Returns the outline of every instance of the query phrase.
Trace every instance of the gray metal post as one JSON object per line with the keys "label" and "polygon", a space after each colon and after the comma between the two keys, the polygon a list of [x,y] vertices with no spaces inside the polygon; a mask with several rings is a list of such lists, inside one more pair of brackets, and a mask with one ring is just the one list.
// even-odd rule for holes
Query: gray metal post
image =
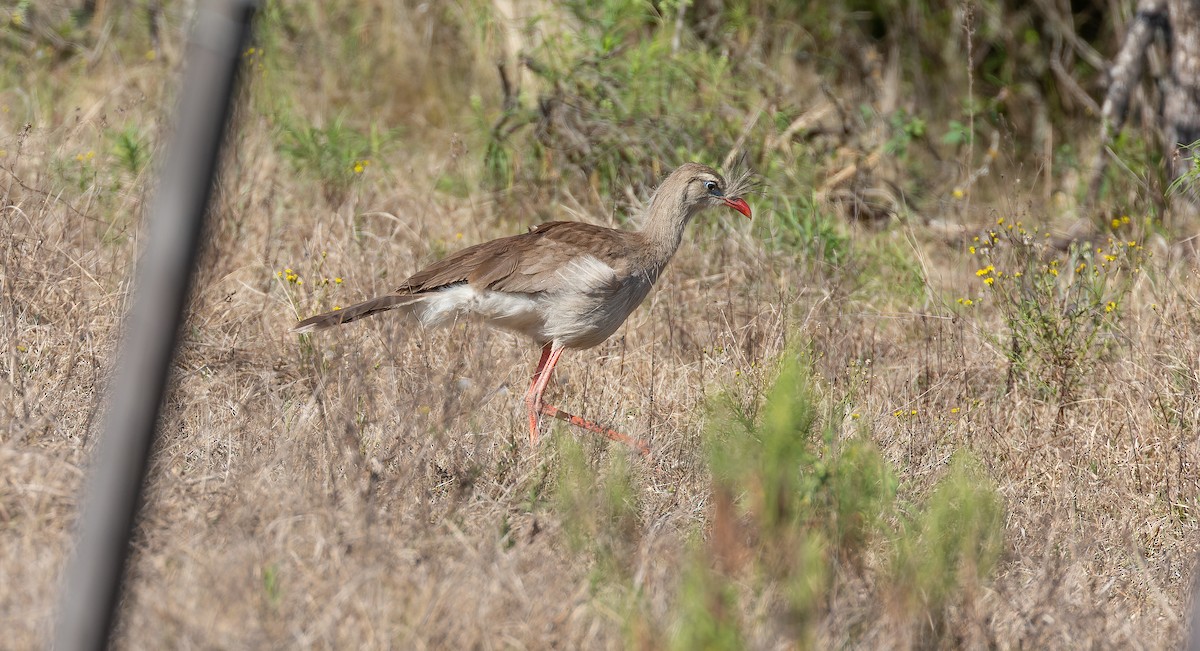
{"label": "gray metal post", "polygon": [[165,392],[199,244],[242,51],[257,2],[253,0],[208,0],[201,2],[185,59],[185,69],[173,131],[149,213],[149,239],[138,266],[132,308],[125,321],[103,429],[81,497],[82,508],[73,553],[64,574],[53,648],[64,651],[107,648],[121,593],[121,584],[162,398]]}

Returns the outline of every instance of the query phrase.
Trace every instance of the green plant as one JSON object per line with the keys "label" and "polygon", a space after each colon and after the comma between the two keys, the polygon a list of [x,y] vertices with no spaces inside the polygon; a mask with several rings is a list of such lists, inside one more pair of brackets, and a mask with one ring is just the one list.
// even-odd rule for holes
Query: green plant
{"label": "green plant", "polygon": [[614,455],[604,469],[599,473],[590,466],[580,443],[570,436],[555,436],[558,463],[553,496],[556,511],[561,514],[568,541],[572,548],[587,553],[595,562],[593,580],[597,585],[615,582],[619,584],[629,579],[634,556],[640,539],[640,502],[632,481],[629,465],[624,456]]}
{"label": "green plant", "polygon": [[263,588],[269,604],[273,607],[278,606],[282,598],[282,589],[280,582],[279,570],[278,565],[274,563],[262,566],[262,576]]}
{"label": "green plant", "polygon": [[324,127],[284,125],[279,129],[278,140],[280,150],[298,171],[309,175],[321,183],[326,198],[334,203],[342,201],[351,186],[368,171],[386,146],[396,135],[395,130],[383,130],[372,124],[366,133],[348,125],[341,115]]}
{"label": "green plant", "polygon": [[885,146],[885,152],[902,158],[907,155],[910,144],[924,138],[926,134],[926,122],[918,116],[912,115],[902,109],[892,114],[888,120],[891,130],[891,136]]}
{"label": "green plant", "polygon": [[761,228],[770,228],[769,239],[777,248],[796,252],[809,261],[836,266],[847,262],[850,252],[850,240],[838,218],[822,210],[819,202],[811,195],[792,197],[785,195],[773,196],[773,206],[765,212],[769,219],[760,219]]}
{"label": "green plant", "polygon": [[941,139],[943,144],[952,145],[962,145],[970,142],[973,138],[969,125],[957,120],[950,120],[947,125],[946,130]]}
{"label": "green plant", "polygon": [[[777,378],[767,393],[761,418],[755,418],[725,397],[720,400],[705,431],[705,446],[717,501],[729,501],[738,514],[736,523],[725,516],[714,522],[715,557],[747,560],[759,568],[751,574],[766,578],[782,596],[787,615],[799,639],[808,639],[826,601],[827,593],[840,560],[858,564],[894,503],[896,486],[894,473],[873,445],[864,439],[837,440],[833,425],[836,404],[822,396],[808,353],[792,351],[785,355]],[[726,549],[734,539],[734,546],[753,544],[753,552]],[[709,598],[706,603],[720,605],[724,601]]]}
{"label": "green plant", "polygon": [[918,599],[923,612],[938,615],[954,592],[975,587],[990,575],[1000,557],[1003,547],[1003,507],[994,485],[977,461],[968,454],[961,452],[955,455],[947,475],[937,486],[923,510],[905,528],[897,539],[897,571],[893,578],[896,588],[908,599]]}
{"label": "green plant", "polygon": [[59,179],[66,185],[80,192],[84,192],[100,182],[99,176],[95,161],[96,155],[94,149],[75,154],[72,161],[57,159],[53,160],[52,168]]}
{"label": "green plant", "polygon": [[150,159],[149,148],[144,137],[136,125],[130,124],[120,131],[112,133],[112,153],[119,165],[133,177],[137,177]]}
{"label": "green plant", "polygon": [[[1065,411],[1075,398],[1092,365],[1098,363],[1118,325],[1122,308],[1146,254],[1134,238],[1121,239],[1111,234],[1103,246],[1086,243],[1072,243],[1062,258],[1047,245],[1051,233],[1000,217],[995,226],[968,249],[982,261],[976,275],[1003,318],[1007,331],[1005,339],[997,342],[998,348],[1008,351],[1010,370],[1006,390],[1012,391],[1016,382],[1028,383],[1035,391],[1055,399],[1059,406],[1058,419],[1061,424]],[[1116,228],[1129,221],[1117,219]]]}
{"label": "green plant", "polygon": [[1168,195],[1177,195],[1187,192],[1195,192],[1200,186],[1200,165],[1197,165],[1197,157],[1200,153],[1200,139],[1181,148],[1186,152],[1186,158],[1190,160],[1191,164],[1186,171],[1171,182],[1168,188]]}
{"label": "green plant", "polygon": [[891,233],[884,232],[867,238],[860,246],[860,250],[870,251],[853,257],[861,269],[857,275],[861,284],[855,293],[876,304],[888,304],[908,306],[922,302],[927,286],[924,270],[920,261],[914,254],[914,250],[909,240],[894,237]]}
{"label": "green plant", "polygon": [[744,636],[738,623],[737,613],[738,593],[728,578],[713,570],[702,550],[693,549],[682,580],[677,626],[671,639],[671,648],[681,651],[700,649],[711,651],[734,651],[745,648]]}
{"label": "green plant", "polygon": [[[743,610],[737,606],[747,600],[771,599],[789,639],[803,647],[815,643],[816,627],[832,606],[836,586],[851,576],[866,577],[882,591],[894,591],[915,629],[940,620],[952,596],[964,596],[989,577],[999,557],[1003,539],[1003,506],[990,479],[966,451],[958,452],[947,473],[923,503],[908,503],[900,498],[897,472],[864,432],[840,436],[841,416],[848,404],[829,395],[807,352],[791,350],[783,356],[778,376],[767,392],[759,415],[725,397],[717,400],[705,433],[705,450],[713,480],[713,511],[706,553],[692,553],[681,584],[673,647],[679,648],[741,649],[753,623],[744,613],[764,608],[762,604]],[[933,635],[949,634],[936,628]]]}
{"label": "green plant", "polygon": [[1110,214],[1141,212],[1148,199],[1152,200],[1159,199],[1170,192],[1170,187],[1179,188],[1176,184],[1167,185],[1165,169],[1169,166],[1155,139],[1132,129],[1122,129],[1107,148],[1113,163],[1106,166],[1099,192],[1100,201],[1110,206]]}
{"label": "green plant", "polygon": [[720,162],[745,126],[729,107],[752,104],[756,89],[739,86],[733,61],[726,55],[694,40],[683,47],[676,39],[689,38],[658,12],[676,10],[670,6],[657,7],[641,0],[605,0],[601,2],[569,2],[564,9],[573,19],[562,38],[546,39],[524,59],[541,90],[529,107],[517,96],[506,96],[500,113],[489,126],[481,119],[481,130],[486,129],[485,169],[492,185],[504,188],[554,170],[570,169],[594,188],[606,188],[628,183],[651,188],[665,170],[685,161]]}

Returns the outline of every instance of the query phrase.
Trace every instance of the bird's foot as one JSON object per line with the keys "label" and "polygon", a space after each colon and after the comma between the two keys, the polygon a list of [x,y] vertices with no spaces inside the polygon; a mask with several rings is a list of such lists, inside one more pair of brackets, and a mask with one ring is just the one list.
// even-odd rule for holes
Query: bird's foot
{"label": "bird's foot", "polygon": [[569,413],[550,405],[543,404],[540,409],[541,413],[564,421],[568,423],[627,445],[633,448],[646,457],[650,457],[650,449],[648,443],[602,426],[592,421]]}

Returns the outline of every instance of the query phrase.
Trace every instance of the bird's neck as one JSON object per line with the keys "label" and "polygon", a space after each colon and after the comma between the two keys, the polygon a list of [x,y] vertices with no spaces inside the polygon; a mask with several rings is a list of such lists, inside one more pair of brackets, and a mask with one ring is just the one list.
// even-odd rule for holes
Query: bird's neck
{"label": "bird's neck", "polygon": [[680,201],[656,193],[644,215],[641,232],[646,239],[648,248],[646,258],[647,262],[660,268],[668,262],[679,247],[685,226],[692,216]]}

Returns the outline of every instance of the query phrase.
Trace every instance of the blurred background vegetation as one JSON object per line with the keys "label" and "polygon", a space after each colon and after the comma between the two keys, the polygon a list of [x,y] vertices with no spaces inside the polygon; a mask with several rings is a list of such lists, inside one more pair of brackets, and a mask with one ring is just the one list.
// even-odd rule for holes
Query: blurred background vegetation
{"label": "blurred background vegetation", "polygon": [[[266,2],[249,60],[254,114],[275,128],[277,149],[301,173],[324,185],[330,201],[343,197],[359,160],[396,164],[395,155],[422,145],[432,129],[452,132],[475,164],[439,179],[439,189],[453,193],[483,185],[527,206],[542,205],[564,186],[583,198],[629,187],[638,198],[679,161],[699,160],[719,165],[743,159],[769,182],[770,215],[802,212],[805,224],[822,223],[831,209],[858,220],[932,219],[970,190],[983,200],[1004,195],[1014,179],[1071,205],[1081,199],[1081,180],[1106,83],[1106,66],[1134,12],[1131,2],[910,2],[904,1],[820,2],[599,0],[560,2],[359,2],[335,5]],[[178,64],[189,3],[152,0],[118,12],[81,2],[20,2],[6,10],[5,47],[23,60],[5,71],[10,121],[51,124],[73,107],[63,78],[93,70],[108,56],[153,69]],[[1108,210],[1128,213],[1165,187],[1152,116],[1126,130],[1113,148],[1129,169],[1111,171],[1103,192]],[[772,238],[790,246],[820,237],[787,226],[761,222]],[[617,193],[617,215],[627,215],[633,198]],[[125,149],[125,167],[136,174],[142,159]],[[111,150],[127,125],[112,125]]]}

